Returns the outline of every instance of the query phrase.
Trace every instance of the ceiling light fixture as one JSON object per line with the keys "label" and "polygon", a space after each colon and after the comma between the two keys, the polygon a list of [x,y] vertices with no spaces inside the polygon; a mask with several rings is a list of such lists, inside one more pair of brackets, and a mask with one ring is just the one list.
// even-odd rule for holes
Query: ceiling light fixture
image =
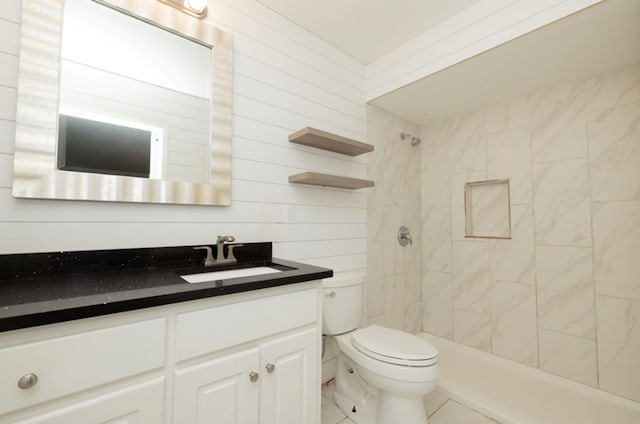
{"label": "ceiling light fixture", "polygon": [[201,19],[205,17],[207,13],[207,0],[157,0],[163,3],[169,5],[185,13],[198,18]]}

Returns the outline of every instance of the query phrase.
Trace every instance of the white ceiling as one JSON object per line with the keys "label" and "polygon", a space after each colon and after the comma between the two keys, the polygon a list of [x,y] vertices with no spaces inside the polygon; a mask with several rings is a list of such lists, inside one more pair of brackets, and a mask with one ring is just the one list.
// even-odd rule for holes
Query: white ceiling
{"label": "white ceiling", "polygon": [[640,0],[607,0],[507,43],[375,99],[371,103],[416,123],[422,123],[473,110],[511,98],[538,90],[608,72],[626,64],[640,62]]}
{"label": "white ceiling", "polygon": [[363,63],[367,64],[473,4],[479,0],[304,0],[257,0],[271,9],[301,26]]}

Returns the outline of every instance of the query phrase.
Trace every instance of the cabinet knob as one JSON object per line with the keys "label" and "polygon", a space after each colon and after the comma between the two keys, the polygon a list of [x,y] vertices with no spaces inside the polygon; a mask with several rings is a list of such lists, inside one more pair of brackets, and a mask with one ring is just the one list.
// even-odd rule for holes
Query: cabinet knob
{"label": "cabinet knob", "polygon": [[330,298],[334,298],[336,297],[336,293],[335,291],[331,291],[327,293],[325,293],[325,297]]}
{"label": "cabinet knob", "polygon": [[265,367],[268,373],[273,373],[273,372],[275,369],[275,365],[271,363],[267,363]]}
{"label": "cabinet knob", "polygon": [[38,379],[37,375],[33,373],[30,373],[23,376],[19,379],[17,384],[19,388],[24,390],[28,389],[32,387],[37,383]]}
{"label": "cabinet knob", "polygon": [[256,372],[250,372],[249,377],[250,381],[254,383],[254,382],[258,381],[259,377],[259,374]]}

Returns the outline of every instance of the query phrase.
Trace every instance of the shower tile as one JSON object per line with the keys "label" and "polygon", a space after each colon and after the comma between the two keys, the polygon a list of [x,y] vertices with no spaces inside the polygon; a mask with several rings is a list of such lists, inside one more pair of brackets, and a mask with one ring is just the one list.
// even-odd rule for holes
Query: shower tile
{"label": "shower tile", "polygon": [[422,223],[422,262],[424,270],[447,272],[451,271],[451,211],[446,207],[441,209],[435,209],[423,210]]}
{"label": "shower tile", "polygon": [[530,105],[528,96],[522,96],[505,101],[488,107],[485,112],[486,122],[486,130],[488,134],[500,132],[517,128],[528,127],[530,122]]}
{"label": "shower tile", "polygon": [[534,165],[533,169],[534,187],[534,206],[536,237],[536,244],[584,247],[589,247],[591,243],[591,229],[588,167],[586,159],[562,161],[545,164]]}
{"label": "shower tile", "polygon": [[616,72],[590,79],[586,81],[588,97],[587,110],[594,111],[612,108],[617,106],[635,102],[640,102],[640,64],[634,64],[622,68]]}
{"label": "shower tile", "polygon": [[468,346],[488,352],[491,352],[491,327],[489,315],[460,309],[454,309],[453,315],[454,321],[454,341],[461,343]]}
{"label": "shower tile", "polygon": [[595,341],[567,335],[546,330],[540,328],[539,333],[540,365],[540,369],[593,387],[597,387],[597,374],[596,345]]}
{"label": "shower tile", "polygon": [[423,209],[442,208],[446,208],[450,207],[450,147],[447,128],[443,122],[439,124],[432,125],[423,130],[425,140],[421,149],[421,200]]}
{"label": "shower tile", "polygon": [[449,339],[453,338],[453,299],[452,295],[453,285],[451,273],[432,272],[428,271],[423,274],[423,331]]}
{"label": "shower tile", "polygon": [[423,209],[422,213],[423,239],[450,239],[451,235],[451,214],[449,208],[440,208],[436,209]]}
{"label": "shower tile", "polygon": [[367,227],[368,239],[371,240],[382,241],[384,233],[383,230],[383,225],[384,209],[382,206],[384,202],[383,197],[383,193],[380,186],[382,179],[378,179],[374,188],[370,189],[367,195]]}
{"label": "shower tile", "polygon": [[418,239],[411,244],[404,247],[404,279],[405,301],[407,304],[412,303],[422,298],[422,290],[421,277],[422,273],[420,240]]}
{"label": "shower tile", "polygon": [[529,129],[525,127],[491,134],[487,136],[487,179],[509,179],[510,189],[510,204],[528,204],[532,202],[531,170],[530,137]]}
{"label": "shower tile", "polygon": [[451,175],[486,170],[486,138],[484,114],[483,111],[478,111],[455,118],[450,121],[449,130],[451,137]]}
{"label": "shower tile", "polygon": [[384,242],[383,247],[384,258],[383,256],[384,272],[384,276],[394,275],[403,272],[404,258],[403,248],[397,241],[397,234],[399,227],[403,224],[402,219],[402,210],[399,206],[389,207],[384,207],[383,226],[383,238]]}
{"label": "shower tile", "polygon": [[407,156],[401,153],[401,147],[395,142],[391,141],[385,145],[383,170],[383,180],[382,187],[385,206],[390,206],[397,207],[403,204],[406,199],[404,196],[404,186],[406,174],[404,161]]}
{"label": "shower tile", "polygon": [[533,211],[530,205],[511,206],[511,224],[512,240],[489,240],[490,256],[490,277],[495,280],[535,284],[535,245],[533,225]]}
{"label": "shower tile", "polygon": [[489,277],[489,263],[488,242],[456,241],[453,244],[453,283],[454,307],[482,313],[488,313],[490,306],[490,295],[491,289]]}
{"label": "shower tile", "polygon": [[385,326],[385,318],[384,314],[380,314],[380,315],[371,316],[367,317],[366,324],[369,325],[374,325]]}
{"label": "shower tile", "polygon": [[451,272],[451,239],[429,239],[423,237],[422,247],[423,257],[423,269],[428,271]]}
{"label": "shower tile", "polygon": [[640,302],[636,301],[602,296],[597,296],[598,333],[598,361],[600,380],[600,388],[640,403],[640,349]]}
{"label": "shower tile", "polygon": [[384,313],[384,280],[383,257],[383,242],[379,241],[369,241],[367,252],[367,315],[371,316]]}
{"label": "shower tile", "polygon": [[631,299],[640,300],[640,262],[637,255],[640,250],[640,201],[625,202],[593,203],[594,267],[596,290],[598,294],[620,297]]}
{"label": "shower tile", "polygon": [[530,97],[531,105],[531,138],[533,162],[536,163],[587,157],[587,138],[585,122],[586,82],[581,82],[569,84],[534,94]]}
{"label": "shower tile", "polygon": [[593,201],[640,200],[640,101],[628,105],[589,114],[588,127],[592,197]]}
{"label": "shower tile", "polygon": [[595,339],[594,294],[592,263],[592,252],[590,248],[557,247],[551,246],[538,246],[536,253],[538,309],[539,327],[589,339]]}
{"label": "shower tile", "polygon": [[453,240],[465,240],[465,183],[470,182],[474,182],[486,180],[486,171],[480,171],[463,174],[452,175],[451,186],[451,232]]}
{"label": "shower tile", "polygon": [[422,218],[421,217],[421,209],[422,211],[420,200],[420,176],[411,176],[405,181],[406,191],[406,199],[403,205],[403,221],[412,232],[414,236],[419,237]]}
{"label": "shower tile", "polygon": [[494,282],[492,286],[491,307],[491,325],[492,347],[493,353],[529,366],[536,367],[538,358],[537,344],[536,301],[535,287],[530,285],[504,282]]}
{"label": "shower tile", "polygon": [[404,278],[402,274],[391,276],[386,276],[384,280],[385,309],[384,313],[385,317],[385,326],[400,330],[404,330],[405,319],[404,314],[405,307],[404,284]]}
{"label": "shower tile", "polygon": [[416,334],[422,331],[422,301],[415,302],[406,304],[404,311],[405,311],[404,324],[404,331],[412,334]]}

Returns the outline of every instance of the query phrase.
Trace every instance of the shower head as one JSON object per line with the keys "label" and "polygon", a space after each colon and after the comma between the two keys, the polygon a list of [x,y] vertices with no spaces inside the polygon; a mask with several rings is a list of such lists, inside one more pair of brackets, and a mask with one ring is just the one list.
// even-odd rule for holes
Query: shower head
{"label": "shower head", "polygon": [[412,136],[411,134],[402,132],[400,135],[401,139],[404,140],[408,138],[410,141],[412,146],[416,146],[421,143],[421,139],[417,137]]}

